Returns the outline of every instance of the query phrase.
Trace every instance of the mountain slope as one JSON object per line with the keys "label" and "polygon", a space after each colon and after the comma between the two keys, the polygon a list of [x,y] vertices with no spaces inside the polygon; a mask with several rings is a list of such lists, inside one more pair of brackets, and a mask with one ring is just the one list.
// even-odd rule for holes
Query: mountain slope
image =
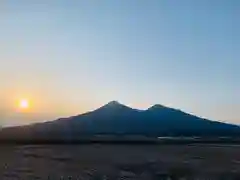
{"label": "mountain slope", "polygon": [[83,114],[67,118],[57,120],[49,122],[41,123],[20,127],[6,128],[1,131],[0,138],[12,137],[13,139],[17,138],[48,139],[56,139],[73,140],[88,135],[104,134],[113,135],[141,135],[153,137],[162,136],[236,136],[240,135],[240,128],[234,125],[203,119],[193,115],[188,114],[182,111],[160,105],[155,105],[145,110],[141,110],[133,109],[117,102],[118,101],[113,101],[93,111]]}

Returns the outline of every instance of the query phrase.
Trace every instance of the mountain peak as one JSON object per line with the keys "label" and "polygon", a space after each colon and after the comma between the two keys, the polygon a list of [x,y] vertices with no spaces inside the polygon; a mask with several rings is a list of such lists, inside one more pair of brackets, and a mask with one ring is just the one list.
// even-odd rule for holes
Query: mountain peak
{"label": "mountain peak", "polygon": [[148,110],[159,110],[165,108],[166,108],[166,107],[160,104],[156,104],[152,106],[147,109]]}
{"label": "mountain peak", "polygon": [[115,106],[122,105],[122,104],[115,100],[111,101],[105,105],[111,106]]}
{"label": "mountain peak", "polygon": [[122,104],[115,100],[114,100],[112,101],[111,101],[99,108],[102,109],[124,109],[122,108],[126,109],[124,108],[130,108],[126,106],[127,105]]}

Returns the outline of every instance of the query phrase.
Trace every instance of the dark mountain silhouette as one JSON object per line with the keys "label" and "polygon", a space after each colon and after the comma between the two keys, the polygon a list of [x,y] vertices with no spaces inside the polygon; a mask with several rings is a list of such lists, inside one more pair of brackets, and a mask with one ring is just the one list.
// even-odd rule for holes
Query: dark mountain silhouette
{"label": "dark mountain silhouette", "polygon": [[6,128],[0,131],[0,138],[21,139],[53,139],[74,140],[85,136],[100,135],[139,135],[151,137],[166,136],[202,136],[206,137],[227,136],[240,136],[240,130],[239,126],[205,119],[171,108],[160,105],[154,105],[146,110],[140,110],[131,108],[116,101],[112,101],[107,104],[93,111],[84,114],[42,123],[34,124],[26,126]]}

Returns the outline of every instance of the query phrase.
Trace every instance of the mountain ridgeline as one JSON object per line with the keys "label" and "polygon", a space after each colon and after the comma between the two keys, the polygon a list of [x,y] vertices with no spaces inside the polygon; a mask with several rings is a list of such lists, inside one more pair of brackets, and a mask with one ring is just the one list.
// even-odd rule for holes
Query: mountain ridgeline
{"label": "mountain ridgeline", "polygon": [[240,135],[240,130],[239,126],[208,120],[171,108],[160,105],[155,105],[145,110],[133,109],[117,102],[117,101],[113,101],[95,110],[79,115],[47,122],[23,126],[7,128],[2,129],[0,133],[0,139],[43,139],[75,140],[81,139],[83,137],[101,135],[117,136],[138,135],[146,137],[172,136],[173,137],[186,136],[190,137],[194,136],[205,137],[212,137],[227,136],[236,137]]}

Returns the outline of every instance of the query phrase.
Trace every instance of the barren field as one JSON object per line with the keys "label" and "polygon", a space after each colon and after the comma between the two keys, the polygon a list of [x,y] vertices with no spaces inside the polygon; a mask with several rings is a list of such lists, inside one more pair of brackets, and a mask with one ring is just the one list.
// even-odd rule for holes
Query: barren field
{"label": "barren field", "polygon": [[86,145],[0,145],[0,179],[5,180],[24,180],[45,179],[73,179],[95,180],[106,179],[147,179],[145,180],[157,179],[240,179],[240,146],[234,145],[154,145],[144,145],[102,144],[90,144]]}

